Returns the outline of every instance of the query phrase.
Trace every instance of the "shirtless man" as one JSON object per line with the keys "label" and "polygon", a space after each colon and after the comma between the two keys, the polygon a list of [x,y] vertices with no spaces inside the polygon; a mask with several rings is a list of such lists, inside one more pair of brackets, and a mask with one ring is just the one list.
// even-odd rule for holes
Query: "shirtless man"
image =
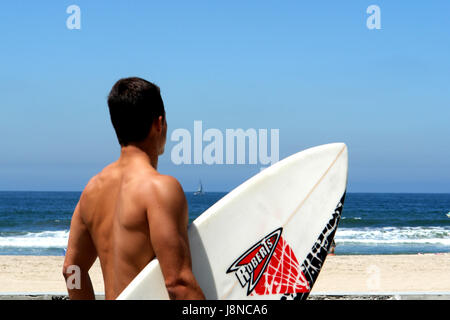
{"label": "shirtless man", "polygon": [[81,280],[79,289],[68,289],[70,299],[95,299],[91,281],[88,272],[98,256],[103,274],[106,299],[115,299],[142,269],[154,258],[158,258],[170,299],[204,299],[204,296],[192,272],[191,259],[187,234],[188,216],[188,207],[182,187],[175,178],[157,173],[158,156],[163,153],[166,140],[167,125],[163,103],[158,86],[139,78],[126,78],[118,81],[113,87],[108,98],[111,120],[121,146],[121,153],[119,159],[106,167],[89,181],[79,200],[72,217],[68,246],[63,269],[65,280],[70,279],[74,269],[68,266],[76,266],[80,269]]}

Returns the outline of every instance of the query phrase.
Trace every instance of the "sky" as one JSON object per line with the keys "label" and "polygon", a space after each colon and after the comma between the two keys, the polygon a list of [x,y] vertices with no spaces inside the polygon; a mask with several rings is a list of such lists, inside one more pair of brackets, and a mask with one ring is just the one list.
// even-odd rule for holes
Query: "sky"
{"label": "sky", "polygon": [[[226,129],[279,129],[279,159],[310,147],[333,142],[345,142],[349,150],[349,169],[348,192],[450,192],[450,2],[446,1],[313,1],[87,1],[12,1],[2,4],[0,12],[0,137],[0,190],[81,191],[91,176],[118,158],[120,151],[109,117],[106,98],[113,84],[120,78],[131,76],[142,77],[159,85],[165,104],[169,129],[166,151],[159,161],[159,171],[177,177],[186,191],[196,190],[200,179],[206,191],[229,191],[260,171],[262,164],[174,164],[170,152],[178,142],[169,140],[173,131],[182,128],[194,133],[194,121],[202,121],[203,129],[215,128],[225,133]],[[66,23],[71,14],[65,11],[71,4],[80,7],[80,29],[69,29]],[[368,29],[369,5],[380,7],[380,29]]]}

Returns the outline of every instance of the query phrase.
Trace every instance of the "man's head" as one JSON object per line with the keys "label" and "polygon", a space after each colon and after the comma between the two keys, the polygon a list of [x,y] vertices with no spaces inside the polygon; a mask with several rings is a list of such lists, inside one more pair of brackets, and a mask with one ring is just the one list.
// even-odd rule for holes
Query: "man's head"
{"label": "man's head", "polygon": [[166,138],[167,126],[163,101],[161,97],[159,87],[150,82],[140,78],[133,77],[121,79],[115,83],[108,97],[108,103],[111,120],[121,146],[126,146],[132,143],[139,143],[143,142],[149,138],[155,143],[159,154],[163,154]]}

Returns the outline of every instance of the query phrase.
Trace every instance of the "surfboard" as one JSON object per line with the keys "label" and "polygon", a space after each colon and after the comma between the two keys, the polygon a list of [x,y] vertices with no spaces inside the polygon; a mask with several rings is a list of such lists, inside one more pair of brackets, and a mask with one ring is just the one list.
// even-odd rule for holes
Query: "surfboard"
{"label": "surfboard", "polygon": [[[333,240],[342,213],[347,183],[348,157],[347,146],[343,143],[334,143],[311,148],[288,157],[263,170],[233,190],[199,216],[188,228],[188,233],[191,251],[193,272],[207,299],[306,299],[317,279]],[[158,260],[154,258],[124,290],[117,299],[169,299]]]}

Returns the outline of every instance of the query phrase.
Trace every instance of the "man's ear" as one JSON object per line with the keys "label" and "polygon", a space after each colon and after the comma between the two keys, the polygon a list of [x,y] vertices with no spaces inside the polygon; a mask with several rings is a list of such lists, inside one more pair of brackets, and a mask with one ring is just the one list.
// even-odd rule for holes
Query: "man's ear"
{"label": "man's ear", "polygon": [[163,130],[164,120],[162,116],[159,116],[156,120],[155,118],[155,122],[154,124],[157,131],[157,132],[161,132]]}

